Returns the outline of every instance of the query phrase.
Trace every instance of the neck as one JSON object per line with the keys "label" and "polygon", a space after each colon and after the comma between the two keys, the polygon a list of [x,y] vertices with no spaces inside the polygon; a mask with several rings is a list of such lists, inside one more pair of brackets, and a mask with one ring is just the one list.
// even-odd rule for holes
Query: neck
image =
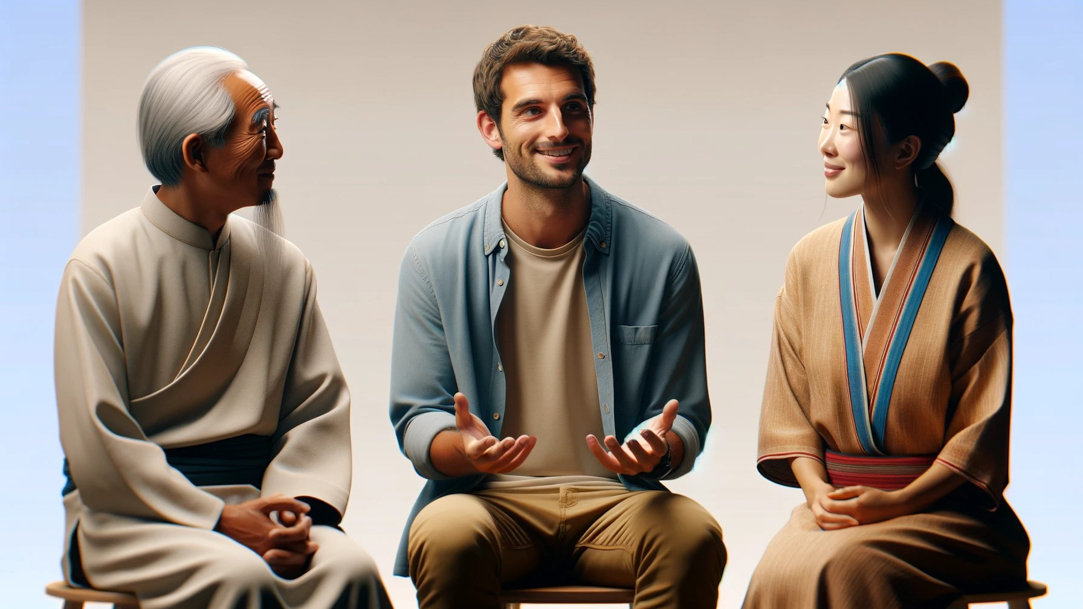
{"label": "neck", "polygon": [[200,199],[183,181],[179,184],[172,186],[161,185],[156,194],[160,201],[183,218],[206,229],[212,236],[216,238],[224,225],[229,214],[199,204]]}
{"label": "neck", "polygon": [[538,188],[510,180],[502,202],[502,215],[505,222],[514,233],[528,243],[536,247],[548,249],[556,248],[569,242],[585,228],[590,216],[590,192],[585,180],[581,179],[567,189]]}
{"label": "neck", "polygon": [[863,194],[865,224],[871,252],[894,252],[899,246],[918,204],[917,194],[912,186],[900,184],[889,187],[885,184],[874,194]]}

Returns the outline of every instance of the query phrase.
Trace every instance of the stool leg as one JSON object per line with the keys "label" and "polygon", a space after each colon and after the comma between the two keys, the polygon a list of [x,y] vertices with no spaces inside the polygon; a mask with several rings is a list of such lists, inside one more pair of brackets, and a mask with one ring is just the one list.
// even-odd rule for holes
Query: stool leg
{"label": "stool leg", "polygon": [[521,604],[517,602],[505,602],[507,603],[503,603],[503,609],[521,609]]}
{"label": "stool leg", "polygon": [[1016,599],[1008,601],[1008,609],[1032,609],[1028,599]]}
{"label": "stool leg", "polygon": [[65,600],[63,605],[63,609],[83,609],[84,605],[83,601]]}

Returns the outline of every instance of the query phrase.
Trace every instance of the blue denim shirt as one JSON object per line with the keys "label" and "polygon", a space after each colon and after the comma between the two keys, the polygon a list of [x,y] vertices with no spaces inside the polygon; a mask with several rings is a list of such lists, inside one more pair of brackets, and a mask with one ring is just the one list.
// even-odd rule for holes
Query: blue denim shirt
{"label": "blue denim shirt", "polygon": [[[506,183],[477,202],[431,223],[410,242],[401,264],[393,339],[390,411],[400,448],[427,482],[408,518],[395,568],[397,575],[407,575],[405,540],[414,517],[427,503],[447,494],[469,491],[483,479],[482,475],[449,478],[435,469],[428,454],[431,443],[440,431],[454,427],[453,395],[460,391],[468,398],[472,412],[484,420],[494,436],[500,437],[506,406],[506,385],[496,336],[496,319],[511,276],[506,259],[509,249],[500,216]],[[583,277],[597,374],[598,402],[605,434],[624,439],[639,423],[659,414],[668,399],[680,400],[678,415],[672,429],[683,441],[686,456],[666,477],[673,478],[688,472],[701,449],[711,421],[706,375],[702,300],[697,266],[688,242],[664,222],[601,189],[588,178],[592,208],[584,239]],[[630,490],[665,490],[658,480],[643,475],[619,477]]]}

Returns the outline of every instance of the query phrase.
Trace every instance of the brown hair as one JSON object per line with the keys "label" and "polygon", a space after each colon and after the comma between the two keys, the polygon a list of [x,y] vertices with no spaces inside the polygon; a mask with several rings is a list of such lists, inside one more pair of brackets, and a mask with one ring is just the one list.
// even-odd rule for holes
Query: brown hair
{"label": "brown hair", "polygon": [[[477,110],[486,112],[499,125],[504,96],[501,87],[503,71],[511,63],[533,62],[551,66],[567,66],[577,71],[581,77],[588,106],[593,108],[595,100],[594,68],[589,55],[574,36],[547,26],[523,25],[510,30],[487,47],[475,69],[473,77],[473,90]],[[503,159],[503,150],[493,150],[497,157]]]}

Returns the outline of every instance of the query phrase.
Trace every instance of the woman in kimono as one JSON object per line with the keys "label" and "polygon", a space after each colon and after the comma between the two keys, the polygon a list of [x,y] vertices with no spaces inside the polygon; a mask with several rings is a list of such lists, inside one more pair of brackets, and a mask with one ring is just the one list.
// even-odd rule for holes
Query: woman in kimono
{"label": "woman in kimono", "polygon": [[769,365],[760,423],[758,470],[770,481],[801,488],[806,498],[771,542],[752,578],[743,607],[753,609],[944,607],[961,593],[1023,587],[1029,538],[1002,494],[1007,483],[1012,365],[1012,316],[1006,283],[994,254],[977,236],[950,219],[954,191],[935,160],[954,133],[954,115],[969,96],[966,80],[952,63],[926,65],[908,55],[885,54],[857,62],[845,71],[828,100],[818,144],[823,160],[827,194],[833,197],[861,196],[862,206],[848,217],[814,230],[792,249],[777,302]]}

